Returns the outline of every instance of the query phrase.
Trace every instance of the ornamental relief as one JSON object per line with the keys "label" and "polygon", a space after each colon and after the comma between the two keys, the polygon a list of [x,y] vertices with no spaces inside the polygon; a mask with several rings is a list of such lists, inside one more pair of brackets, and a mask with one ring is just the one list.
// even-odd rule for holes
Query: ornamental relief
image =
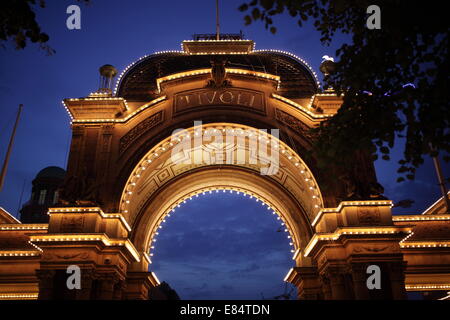
{"label": "ornamental relief", "polygon": [[310,128],[300,120],[294,116],[279,109],[275,109],[275,118],[280,122],[286,125],[292,129],[294,131],[303,135],[308,138],[312,137],[309,133]]}
{"label": "ornamental relief", "polygon": [[358,220],[361,225],[371,225],[378,224],[381,222],[381,218],[379,209],[376,207],[372,208],[362,207],[358,207],[357,212]]}
{"label": "ornamental relief", "polygon": [[365,253],[363,254],[372,253],[377,253],[381,252],[386,253],[396,253],[400,252],[400,247],[397,245],[389,245],[379,246],[374,245],[370,246],[355,246],[353,249],[352,253],[355,254],[360,254]]}
{"label": "ornamental relief", "polygon": [[65,254],[57,254],[45,253],[43,256],[43,260],[47,260],[45,261],[52,260],[75,260],[73,259],[81,260],[85,260],[89,259],[90,255],[86,252],[81,252],[83,253]]}
{"label": "ornamental relief", "polygon": [[125,134],[120,140],[119,147],[119,154],[121,154],[136,140],[147,131],[151,129],[164,121],[164,117],[163,110],[161,110],[142,121]]}
{"label": "ornamental relief", "polygon": [[71,217],[63,217],[61,221],[61,223],[60,232],[65,233],[78,233],[83,231],[84,221],[84,217],[73,216]]}

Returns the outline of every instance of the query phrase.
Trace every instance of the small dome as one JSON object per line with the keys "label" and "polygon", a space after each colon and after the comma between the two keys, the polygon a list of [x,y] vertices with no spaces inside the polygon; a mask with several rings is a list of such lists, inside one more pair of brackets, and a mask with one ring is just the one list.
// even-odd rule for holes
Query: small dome
{"label": "small dome", "polygon": [[57,178],[62,179],[65,177],[66,171],[63,169],[59,167],[54,166],[50,166],[43,169],[37,174],[36,178]]}
{"label": "small dome", "polygon": [[117,74],[118,73],[117,69],[113,66],[109,64],[105,64],[99,68],[100,75],[107,78],[114,78]]}

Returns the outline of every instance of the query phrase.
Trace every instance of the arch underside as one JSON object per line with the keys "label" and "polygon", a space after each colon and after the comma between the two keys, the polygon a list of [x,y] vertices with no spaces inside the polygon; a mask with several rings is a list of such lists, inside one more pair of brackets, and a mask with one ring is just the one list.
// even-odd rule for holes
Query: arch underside
{"label": "arch underside", "polygon": [[164,224],[166,216],[174,213],[179,205],[200,193],[211,192],[218,190],[228,190],[241,193],[256,198],[267,206],[269,214],[276,214],[288,231],[295,249],[302,248],[308,243],[312,230],[302,208],[292,195],[287,193],[285,189],[275,182],[261,176],[256,172],[244,168],[208,166],[197,169],[190,170],[183,175],[159,189],[158,193],[147,200],[133,226],[132,240],[139,251],[148,252],[152,240],[155,234]]}

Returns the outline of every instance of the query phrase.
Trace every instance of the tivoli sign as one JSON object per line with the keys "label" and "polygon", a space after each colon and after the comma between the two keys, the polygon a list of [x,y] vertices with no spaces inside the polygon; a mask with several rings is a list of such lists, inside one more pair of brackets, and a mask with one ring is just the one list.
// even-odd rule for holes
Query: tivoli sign
{"label": "tivoli sign", "polygon": [[228,88],[222,89],[204,89],[179,93],[174,96],[174,112],[179,113],[194,107],[209,106],[233,106],[246,107],[261,112],[265,113],[264,98],[264,94],[261,92],[244,89]]}

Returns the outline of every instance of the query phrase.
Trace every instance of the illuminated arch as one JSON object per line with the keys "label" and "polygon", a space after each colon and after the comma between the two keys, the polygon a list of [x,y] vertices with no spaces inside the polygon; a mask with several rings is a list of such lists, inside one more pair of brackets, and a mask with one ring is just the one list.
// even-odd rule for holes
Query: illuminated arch
{"label": "illuminated arch", "polygon": [[[288,146],[268,133],[244,125],[232,123],[212,123],[202,125],[202,134],[215,131],[221,134],[232,130],[237,137],[242,133],[256,131],[260,133],[257,139],[263,142],[274,141],[279,149],[279,172],[273,176],[261,176],[257,170],[261,166],[245,164],[213,165],[205,163],[193,165],[175,165],[171,157],[172,151],[183,136],[193,137],[200,132],[198,126],[185,129],[161,141],[142,157],[131,173],[121,195],[120,211],[132,227],[132,240],[138,250],[145,256],[151,247],[152,241],[168,215],[175,209],[190,198],[204,192],[216,192],[216,190],[228,190],[245,194],[263,202],[270,212],[277,215],[277,219],[282,223],[289,235],[293,247],[294,257],[303,249],[312,233],[312,221],[324,206],[320,189],[311,171],[301,158]],[[203,151],[209,144],[201,144]],[[237,152],[236,146],[231,146],[233,152]],[[173,171],[168,174],[168,167]],[[195,150],[191,148],[189,155]],[[190,183],[185,182],[191,177]]]}
{"label": "illuminated arch", "polygon": [[[292,244],[293,260],[303,251],[313,234],[313,230],[298,206],[282,187],[263,177],[248,170],[228,167],[220,169],[220,173],[214,166],[209,166],[197,171],[187,173],[191,179],[186,181],[185,177],[180,178],[168,185],[160,188],[158,194],[153,196],[134,222],[130,238],[136,248],[144,257],[151,249],[153,241],[167,218],[180,206],[190,198],[202,193],[211,192],[224,189],[246,194],[264,203],[268,212],[277,215],[277,219],[281,223],[288,235]],[[146,257],[150,264],[150,257]]]}
{"label": "illuminated arch", "polygon": [[[137,164],[130,175],[121,195],[120,206],[120,211],[127,216],[129,212],[128,208],[134,191],[144,172],[154,166],[154,160],[160,158],[164,155],[166,159],[170,157],[169,153],[181,140],[185,135],[194,136],[196,128],[192,127],[176,134],[176,137],[168,137],[153,147]],[[320,209],[324,207],[322,195],[318,184],[311,171],[304,161],[286,144],[280,140],[270,136],[267,132],[259,131],[261,137],[267,141],[271,139],[276,139],[280,152],[280,162],[293,164],[296,169],[296,176],[300,178],[299,183],[308,187],[304,189],[310,194],[310,201],[314,203],[314,211],[308,216],[313,219]],[[203,135],[210,130],[223,131],[227,130],[236,131],[236,134],[249,130],[259,130],[254,128],[240,124],[222,123],[211,123],[202,125]],[[205,166],[208,164],[198,165]]]}

